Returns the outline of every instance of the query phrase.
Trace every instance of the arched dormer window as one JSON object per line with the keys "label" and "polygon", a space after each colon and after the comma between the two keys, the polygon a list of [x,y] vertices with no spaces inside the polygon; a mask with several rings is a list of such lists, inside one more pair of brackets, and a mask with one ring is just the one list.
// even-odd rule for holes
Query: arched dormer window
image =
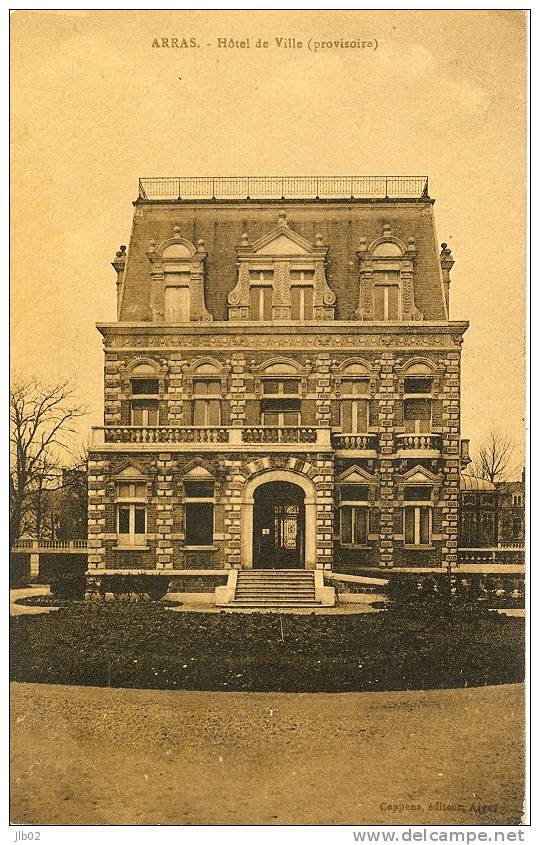
{"label": "arched dormer window", "polygon": [[382,322],[390,322],[422,320],[423,316],[416,306],[414,296],[414,277],[416,249],[414,239],[410,237],[406,244],[401,240],[393,236],[389,224],[384,224],[382,236],[374,241],[368,246],[366,240],[362,239],[360,248],[357,252],[360,264],[358,306],[353,315],[358,319]]}
{"label": "arched dormer window", "polygon": [[196,248],[190,241],[180,237],[180,227],[174,226],[174,236],[156,247],[156,242],[151,240],[146,254],[152,265],[151,272],[151,305],[152,319],[159,322],[182,323],[193,321],[211,321],[213,316],[206,309],[204,299],[204,264],[206,257],[203,240],[199,240]]}
{"label": "arched dormer window", "polygon": [[247,232],[242,237],[241,244],[237,247],[238,259],[238,282],[228,296],[229,320],[250,321],[289,321],[331,320],[334,315],[335,294],[329,288],[326,278],[326,259],[328,247],[323,245],[322,236],[317,234],[314,245],[288,227],[286,213],[281,211],[276,229],[251,244]]}

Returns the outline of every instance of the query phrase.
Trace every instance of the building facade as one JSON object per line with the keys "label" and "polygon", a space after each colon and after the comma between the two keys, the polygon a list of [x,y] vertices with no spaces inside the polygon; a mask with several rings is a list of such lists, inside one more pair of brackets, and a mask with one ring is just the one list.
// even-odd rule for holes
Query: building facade
{"label": "building facade", "polygon": [[524,547],[525,539],[525,481],[524,472],[521,480],[492,482],[463,473],[461,479],[459,535],[461,548]]}
{"label": "building facade", "polygon": [[449,321],[450,249],[438,246],[426,179],[350,179],[141,179],[128,249],[121,247],[113,264],[117,274],[117,321],[97,324],[104,343],[104,426],[94,430],[89,463],[89,572],[156,571],[167,574],[204,569],[296,568],[352,571],[372,567],[452,565],[457,561],[460,469],[460,350],[467,323]]}

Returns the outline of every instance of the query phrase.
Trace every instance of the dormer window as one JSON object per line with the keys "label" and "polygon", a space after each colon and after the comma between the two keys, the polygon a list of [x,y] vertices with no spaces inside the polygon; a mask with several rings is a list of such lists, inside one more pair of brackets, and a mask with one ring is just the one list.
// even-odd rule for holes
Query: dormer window
{"label": "dormer window", "polygon": [[384,271],[379,273],[374,273],[374,320],[379,321],[398,321],[400,318],[400,301],[399,272]]}
{"label": "dormer window", "polygon": [[280,321],[304,321],[333,319],[335,295],[329,287],[326,278],[326,256],[329,248],[323,245],[322,236],[317,234],[314,245],[292,230],[287,224],[285,212],[280,212],[278,226],[251,245],[247,231],[243,234],[241,243],[237,246],[238,260],[238,282],[228,296],[229,320]]}
{"label": "dormer window", "polygon": [[151,240],[146,254],[151,264],[151,305],[152,319],[159,322],[180,323],[213,319],[212,315],[206,310],[204,299],[204,267],[206,256],[204,242],[200,240],[196,246],[181,236],[180,226],[173,226],[173,236],[157,246],[155,240]]}
{"label": "dormer window", "polygon": [[368,244],[366,239],[362,237],[360,248],[356,251],[360,264],[358,305],[354,313],[357,319],[386,322],[422,320],[423,316],[416,306],[414,285],[416,248],[414,238],[408,238],[407,243],[392,235],[390,223],[384,223],[381,237]]}
{"label": "dormer window", "polygon": [[313,287],[314,277],[314,270],[291,270],[289,274],[291,289],[290,287],[291,301],[291,320],[296,321],[308,321],[313,320],[314,316],[313,306],[314,300],[314,291]]}
{"label": "dormer window", "polygon": [[164,299],[164,318],[166,322],[190,322],[190,299],[189,276],[188,274],[177,273],[179,274],[165,274]]}
{"label": "dormer window", "polygon": [[269,270],[250,271],[250,319],[254,321],[272,321],[273,284],[273,271]]}

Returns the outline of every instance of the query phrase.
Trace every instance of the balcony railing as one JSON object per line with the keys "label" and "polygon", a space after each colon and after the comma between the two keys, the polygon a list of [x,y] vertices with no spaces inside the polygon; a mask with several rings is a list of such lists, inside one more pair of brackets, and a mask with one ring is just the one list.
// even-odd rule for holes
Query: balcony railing
{"label": "balcony railing", "polygon": [[338,449],[350,449],[370,451],[375,451],[378,447],[378,437],[374,434],[356,434],[334,433],[332,436],[332,445]]}
{"label": "balcony railing", "polygon": [[412,199],[428,198],[428,176],[376,176],[310,177],[296,176],[260,177],[145,177],[139,179],[139,198],[145,200],[256,199]]}
{"label": "balcony railing", "polygon": [[107,427],[103,429],[105,442],[120,443],[228,443],[228,429],[224,427],[183,427],[173,426],[151,427],[131,427]]}
{"label": "balcony railing", "polygon": [[525,547],[508,547],[458,548],[458,561],[460,565],[475,564],[475,565],[490,564],[524,565],[525,561]]}
{"label": "balcony railing", "polygon": [[14,543],[13,548],[19,550],[31,550],[35,552],[43,551],[46,552],[51,551],[56,552],[80,550],[86,552],[88,543],[87,539],[63,540],[54,540],[29,537],[22,537]]}
{"label": "balcony railing", "polygon": [[242,429],[242,441],[246,443],[313,443],[317,442],[317,429],[313,427],[285,427],[263,426],[256,426]]}
{"label": "balcony railing", "polygon": [[397,450],[441,451],[441,436],[437,434],[397,434],[396,437]]}
{"label": "balcony railing", "polygon": [[116,443],[121,444],[235,444],[281,443],[285,444],[304,443],[317,443],[328,447],[328,430],[310,426],[248,426],[240,427],[208,426],[203,427],[191,426],[107,426],[92,429],[92,445]]}

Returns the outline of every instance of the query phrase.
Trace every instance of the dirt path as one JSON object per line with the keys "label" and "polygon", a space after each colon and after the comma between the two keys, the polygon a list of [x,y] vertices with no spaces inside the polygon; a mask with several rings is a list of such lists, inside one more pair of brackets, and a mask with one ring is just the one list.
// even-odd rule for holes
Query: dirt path
{"label": "dirt path", "polygon": [[[523,687],[518,685],[449,691],[325,694],[178,692],[12,684],[12,823],[40,824],[359,824],[364,823],[519,824],[522,809],[523,775]],[[420,806],[393,810],[392,804]]]}

